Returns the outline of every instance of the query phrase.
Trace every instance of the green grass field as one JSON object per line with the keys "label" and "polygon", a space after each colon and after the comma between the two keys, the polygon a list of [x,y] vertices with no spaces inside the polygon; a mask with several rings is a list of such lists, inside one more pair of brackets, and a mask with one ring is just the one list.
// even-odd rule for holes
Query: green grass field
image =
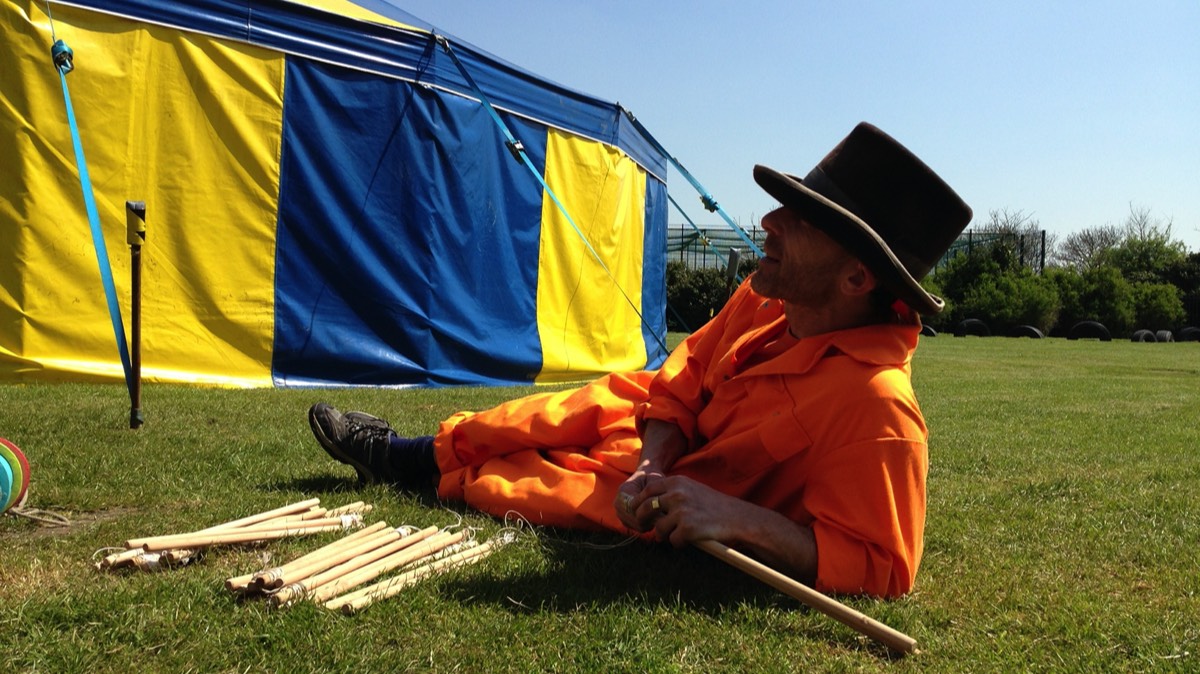
{"label": "green grass field", "polygon": [[454,410],[482,408],[529,389],[357,390],[212,390],[150,384],[145,388],[146,427],[130,432],[125,388],[115,385],[0,385],[0,434],[24,448],[34,466],[30,506],[65,514],[73,524],[60,530],[15,517],[0,518],[0,662],[5,672],[461,671],[465,672],[1100,671],[1200,671],[1200,345],[940,337],[923,341],[914,366],[915,385],[932,432],[926,552],[915,593],[899,601],[846,598],[845,603],[919,640],[921,654],[898,658],[845,626],[803,607],[697,551],[638,544],[618,547],[616,537],[538,529],[480,564],[431,580],[350,618],[309,604],[275,611],[258,601],[239,601],[222,588],[223,579],[262,568],[266,554],[283,561],[333,540],[334,536],[214,550],[197,564],[160,573],[101,574],[92,568],[96,551],[134,536],[193,530],[317,495],[330,507],[360,499],[377,506],[368,521],[447,526],[462,520],[489,538],[502,524],[423,494],[355,486],[352,470],[330,462],[309,435],[304,412],[315,399],[387,415],[401,432],[425,433]]}

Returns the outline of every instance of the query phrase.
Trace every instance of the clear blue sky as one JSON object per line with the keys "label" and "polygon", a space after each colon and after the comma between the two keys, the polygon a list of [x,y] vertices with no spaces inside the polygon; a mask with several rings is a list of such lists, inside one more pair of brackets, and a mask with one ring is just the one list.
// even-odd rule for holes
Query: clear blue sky
{"label": "clear blue sky", "polygon": [[[750,178],[755,162],[803,175],[861,119],[875,123],[921,156],[974,207],[976,224],[994,210],[1023,211],[1059,237],[1083,228],[1122,223],[1133,208],[1147,209],[1193,251],[1200,251],[1200,1],[1168,0],[1063,2],[1048,0],[886,2],[770,1],[507,0],[396,0],[399,5],[442,30],[560,84],[626,105],[707,188],[735,220],[748,227],[774,205]],[[669,176],[671,193],[682,204],[698,203],[683,180]],[[692,215],[703,224],[719,222],[697,206]]]}

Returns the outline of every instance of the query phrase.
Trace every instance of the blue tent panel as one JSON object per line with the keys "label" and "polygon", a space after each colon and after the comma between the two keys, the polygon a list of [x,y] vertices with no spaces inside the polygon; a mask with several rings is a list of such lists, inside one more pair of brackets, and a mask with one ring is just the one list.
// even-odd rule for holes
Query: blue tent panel
{"label": "blue tent panel", "polygon": [[[288,68],[277,258],[274,376],[288,382],[376,384],[481,384],[531,380],[542,366],[536,325],[537,256],[542,200],[541,187],[522,171],[510,170],[513,159],[478,103],[399,82],[305,61],[292,61]],[[506,121],[520,131],[535,162],[545,161],[544,132],[516,118]],[[481,313],[479,306],[501,309]]]}

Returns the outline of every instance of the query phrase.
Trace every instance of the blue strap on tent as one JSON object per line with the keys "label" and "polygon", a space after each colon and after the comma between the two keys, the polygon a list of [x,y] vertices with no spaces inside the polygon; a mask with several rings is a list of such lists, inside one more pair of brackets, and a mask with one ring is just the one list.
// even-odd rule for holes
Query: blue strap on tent
{"label": "blue strap on tent", "polygon": [[[722,253],[712,244],[710,239],[705,235],[704,231],[700,229],[685,211],[680,206],[673,197],[668,194],[668,199],[671,203],[685,220],[693,229],[710,251],[718,258],[722,258]],[[739,283],[743,280],[740,274],[734,273]]]}
{"label": "blue strap on tent", "polygon": [[450,57],[466,81],[471,87],[483,106],[506,138],[506,145],[513,156],[524,164],[539,182],[579,237],[592,256],[613,282],[636,314],[666,353],[670,351],[665,342],[652,328],[634,302],[616,280],[614,276],[575,221],[528,156],[522,143],[514,137],[507,125],[500,117],[497,112],[468,71],[451,48],[448,40],[443,36],[434,34],[434,38],[437,42]]}
{"label": "blue strap on tent", "polygon": [[132,395],[132,368],[111,269],[83,149],[65,75],[73,70],[73,51],[61,40],[55,40],[51,50],[52,59],[61,81],[67,115],[73,142],[80,182],[102,282],[105,292],[109,312],[128,387]]}
{"label": "blue strap on tent", "polygon": [[763,251],[741,227],[734,222],[720,206],[712,195],[683,167],[681,163],[664,148],[637,119],[629,110],[622,107],[622,111],[644,138],[651,143],[661,155],[667,158],[671,163],[693,186],[700,194],[701,202],[708,211],[718,213],[724,220],[756,254],[760,258],[764,256]]}

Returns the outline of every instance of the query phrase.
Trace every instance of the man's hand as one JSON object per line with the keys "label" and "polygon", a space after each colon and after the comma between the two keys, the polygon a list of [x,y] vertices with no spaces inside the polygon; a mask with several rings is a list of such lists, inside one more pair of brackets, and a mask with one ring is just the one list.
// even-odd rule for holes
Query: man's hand
{"label": "man's hand", "polygon": [[[646,478],[640,491],[629,499],[633,520],[639,531],[647,531],[651,525],[660,538],[679,548],[703,540],[714,540],[745,551],[804,582],[811,583],[817,571],[817,552],[815,536],[811,528],[796,523],[776,512],[723,493],[690,478],[679,476]],[[634,485],[636,475],[623,485],[618,500]]]}
{"label": "man's hand", "polygon": [[676,547],[682,547],[699,540],[709,539],[727,542],[733,540],[737,529],[754,520],[762,509],[747,502],[722,493],[690,478],[674,476],[649,483],[639,496],[649,519],[661,540],[667,541]]}
{"label": "man's hand", "polygon": [[645,495],[647,487],[665,478],[663,472],[648,461],[644,461],[634,473],[619,489],[614,505],[616,512],[623,523],[632,530],[643,532],[650,530],[659,514],[653,508],[649,497]]}
{"label": "man's hand", "polygon": [[650,485],[664,478],[665,473],[686,450],[687,441],[680,429],[673,424],[657,420],[648,420],[642,431],[642,449],[638,467],[620,488],[615,499],[614,508],[620,519],[630,529],[641,532],[649,531],[658,515],[647,498],[641,496]]}

